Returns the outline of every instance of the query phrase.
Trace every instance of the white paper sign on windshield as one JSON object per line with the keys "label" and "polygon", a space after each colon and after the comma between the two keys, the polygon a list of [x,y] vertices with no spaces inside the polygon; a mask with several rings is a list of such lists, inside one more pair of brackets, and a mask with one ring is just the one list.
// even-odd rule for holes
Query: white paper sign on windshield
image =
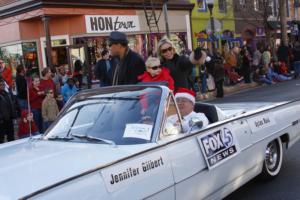
{"label": "white paper sign on windshield", "polygon": [[125,132],[124,133],[123,137],[126,138],[137,138],[146,140],[150,140],[152,131],[153,125],[145,124],[126,124]]}

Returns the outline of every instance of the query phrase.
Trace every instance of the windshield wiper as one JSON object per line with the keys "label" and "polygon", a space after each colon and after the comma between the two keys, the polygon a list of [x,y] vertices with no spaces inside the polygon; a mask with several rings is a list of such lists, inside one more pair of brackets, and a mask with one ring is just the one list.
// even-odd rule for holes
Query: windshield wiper
{"label": "windshield wiper", "polygon": [[116,146],[115,142],[114,141],[101,138],[99,138],[87,135],[76,134],[72,134],[71,132],[71,136],[82,139],[85,139],[89,141],[96,141],[103,142],[107,144],[109,144],[115,146]]}
{"label": "windshield wiper", "polygon": [[69,141],[75,139],[70,137],[65,137],[53,136],[55,137],[50,137],[46,139],[51,140],[56,141],[54,140],[59,141]]}

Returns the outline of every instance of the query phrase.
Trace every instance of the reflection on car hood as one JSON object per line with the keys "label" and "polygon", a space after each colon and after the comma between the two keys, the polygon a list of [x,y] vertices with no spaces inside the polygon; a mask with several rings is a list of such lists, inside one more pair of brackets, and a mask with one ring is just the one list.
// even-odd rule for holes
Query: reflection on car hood
{"label": "reflection on car hood", "polygon": [[114,147],[111,145],[95,144],[77,143],[67,142],[45,141],[39,140],[31,142],[27,139],[8,143],[0,146],[0,199],[16,199],[31,193],[37,190],[53,184],[73,176],[104,165],[133,154],[148,148],[156,144],[148,144],[120,146]]}

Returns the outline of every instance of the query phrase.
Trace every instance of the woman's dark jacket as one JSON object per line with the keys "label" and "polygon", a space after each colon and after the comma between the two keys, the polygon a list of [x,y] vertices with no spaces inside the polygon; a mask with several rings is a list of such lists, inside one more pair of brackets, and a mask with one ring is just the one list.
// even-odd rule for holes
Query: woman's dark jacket
{"label": "woman's dark jacket", "polygon": [[192,72],[193,65],[190,61],[188,57],[184,56],[185,55],[180,56],[177,54],[175,54],[172,60],[163,60],[162,62],[162,66],[167,67],[165,68],[169,69],[171,75],[174,80],[175,91],[180,87],[189,88],[189,84],[188,79]]}
{"label": "woman's dark jacket", "polygon": [[26,100],[27,98],[27,83],[25,77],[25,76],[18,74],[17,73],[16,80],[16,85],[17,93],[17,97],[20,99]]}

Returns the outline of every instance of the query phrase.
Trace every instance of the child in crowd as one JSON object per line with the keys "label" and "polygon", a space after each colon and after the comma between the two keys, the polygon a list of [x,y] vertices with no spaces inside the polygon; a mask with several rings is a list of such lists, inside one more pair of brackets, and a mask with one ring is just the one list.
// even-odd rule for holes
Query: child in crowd
{"label": "child in crowd", "polygon": [[143,74],[138,77],[138,80],[142,82],[167,82],[168,84],[169,89],[174,90],[174,81],[170,74],[169,70],[161,65],[159,58],[155,57],[150,57],[146,60],[145,64],[146,66],[146,70]]}
{"label": "child in crowd", "polygon": [[42,113],[44,124],[44,130],[46,130],[56,118],[59,112],[58,106],[54,97],[54,93],[53,90],[49,89],[50,90],[46,90],[46,96],[42,103]]}
{"label": "child in crowd", "polygon": [[75,85],[75,80],[73,78],[69,77],[67,80],[67,81],[61,89],[61,94],[63,97],[64,103],[66,103],[72,95],[76,94],[77,92],[77,87]]}
{"label": "child in crowd", "polygon": [[31,127],[31,131],[32,135],[35,135],[39,133],[37,129],[37,127],[33,119],[33,113],[31,112],[29,113],[27,109],[23,109],[21,113],[21,119],[18,126],[18,138],[25,138],[30,136],[30,129]]}

